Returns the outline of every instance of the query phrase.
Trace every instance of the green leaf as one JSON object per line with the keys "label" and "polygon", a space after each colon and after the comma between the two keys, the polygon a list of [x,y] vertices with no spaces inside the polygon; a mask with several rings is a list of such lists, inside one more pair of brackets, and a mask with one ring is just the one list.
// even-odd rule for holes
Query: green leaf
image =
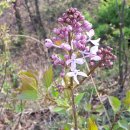
{"label": "green leaf", "polygon": [[52,66],[44,73],[43,78],[44,86],[45,84],[46,88],[50,87],[51,84],[53,80],[53,71]]}
{"label": "green leaf", "polygon": [[[20,80],[21,78],[22,84],[21,91],[30,90],[36,90],[37,92],[38,88],[38,85],[37,80],[34,75],[29,72],[25,72],[27,71],[24,72],[20,72],[19,74]],[[29,73],[30,73],[30,74],[29,75]],[[32,75],[33,75],[33,76],[32,77]]]}
{"label": "green leaf", "polygon": [[88,102],[85,108],[86,111],[89,112],[91,111],[92,105],[89,103]]}
{"label": "green leaf", "polygon": [[58,106],[67,107],[69,107],[68,101],[69,100],[65,99],[60,98],[62,99],[57,99],[55,100]]}
{"label": "green leaf", "polygon": [[90,118],[88,120],[88,130],[98,130],[98,128],[94,120]]}
{"label": "green leaf", "polygon": [[84,93],[82,93],[78,94],[75,98],[75,104],[77,104],[78,105],[82,99],[84,95]]}
{"label": "green leaf", "polygon": [[65,89],[64,92],[64,97],[70,99],[71,95],[71,90],[69,89]]}
{"label": "green leaf", "polygon": [[71,128],[72,127],[68,124],[65,124],[64,126],[64,130],[70,130]]}
{"label": "green leaf", "polygon": [[115,113],[119,111],[121,106],[121,103],[119,99],[115,97],[111,96],[108,97],[109,101],[109,102],[112,108]]}
{"label": "green leaf", "polygon": [[63,107],[55,107],[52,111],[56,113],[65,113],[65,108]]}
{"label": "green leaf", "polygon": [[118,125],[125,130],[130,130],[128,123],[125,119],[120,120],[118,121]]}
{"label": "green leaf", "polygon": [[51,88],[51,93],[54,98],[55,96],[55,98],[59,96],[59,92],[57,90],[56,91],[54,87]]}
{"label": "green leaf", "polygon": [[32,78],[36,80],[36,84],[37,82],[37,80],[35,74],[28,71],[22,71],[18,74],[21,75],[25,75]]}
{"label": "green leaf", "polygon": [[33,90],[24,90],[26,91],[22,91],[21,94],[18,95],[18,99],[23,100],[36,100],[38,98],[38,94],[37,91]]}
{"label": "green leaf", "polygon": [[18,99],[23,100],[36,100],[38,97],[38,84],[37,80],[33,74],[29,72],[25,71],[23,71],[19,73],[19,76],[21,80],[22,84],[22,86],[18,89],[19,93],[18,95]]}
{"label": "green leaf", "polygon": [[130,106],[130,91],[129,91],[126,93],[126,97],[124,99],[124,101],[123,101],[126,106]]}
{"label": "green leaf", "polygon": [[130,112],[130,105],[127,109],[128,112]]}
{"label": "green leaf", "polygon": [[103,126],[104,130],[110,130],[108,125],[105,125]]}
{"label": "green leaf", "polygon": [[[117,122],[113,127],[113,130],[122,130]],[[109,128],[108,130],[110,130]]]}
{"label": "green leaf", "polygon": [[101,104],[97,105],[96,104],[95,111],[101,113],[104,111],[103,105]]}

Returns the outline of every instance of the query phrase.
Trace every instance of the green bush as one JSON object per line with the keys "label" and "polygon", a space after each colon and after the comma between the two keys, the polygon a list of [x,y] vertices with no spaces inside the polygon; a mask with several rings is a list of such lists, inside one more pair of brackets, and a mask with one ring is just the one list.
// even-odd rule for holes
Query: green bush
{"label": "green bush", "polygon": [[[99,8],[95,10],[95,16],[92,17],[87,11],[85,14],[85,18],[91,22],[95,25],[94,27],[96,32],[96,36],[99,37],[104,37],[104,33],[106,36],[109,35],[116,37],[118,36],[119,38],[119,31],[117,30],[119,27],[120,20],[118,14],[118,8],[120,11],[121,7],[121,1],[118,0],[118,2],[117,4],[115,0],[109,0],[105,1],[101,0],[98,7],[99,7]],[[127,38],[128,39],[130,35],[130,10],[128,5],[126,4],[125,8],[124,9],[124,26],[123,31],[124,29],[125,38]]]}

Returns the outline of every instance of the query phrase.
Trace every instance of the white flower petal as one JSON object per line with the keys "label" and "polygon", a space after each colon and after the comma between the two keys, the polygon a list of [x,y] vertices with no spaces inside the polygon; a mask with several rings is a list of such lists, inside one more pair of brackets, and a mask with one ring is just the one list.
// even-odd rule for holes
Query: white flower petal
{"label": "white flower petal", "polygon": [[74,40],[71,41],[71,45],[72,51],[74,49],[73,44]]}
{"label": "white flower petal", "polygon": [[76,69],[76,63],[77,62],[73,61],[71,63],[71,71],[77,70]]}
{"label": "white flower petal", "polygon": [[99,44],[100,38],[96,39],[98,40],[90,40],[90,43],[91,41],[93,45],[98,46],[99,46]]}
{"label": "white flower petal", "polygon": [[66,75],[69,77],[74,77],[75,76],[74,72],[68,72]]}
{"label": "white flower petal", "polygon": [[92,48],[91,46],[90,52],[91,54],[95,54],[96,55],[98,51],[98,46],[93,46]]}
{"label": "white flower petal", "polygon": [[101,57],[97,56],[95,56],[90,59],[96,61],[102,60],[101,59]]}
{"label": "white flower petal", "polygon": [[77,76],[78,75],[85,77],[88,77],[86,73],[82,72],[77,72]]}
{"label": "white flower petal", "polygon": [[77,56],[75,56],[77,55],[73,53],[71,57],[72,61],[74,58],[75,60]]}
{"label": "white flower petal", "polygon": [[79,82],[77,78],[77,75],[76,75],[73,77],[76,83],[79,84]]}
{"label": "white flower petal", "polygon": [[85,62],[83,58],[77,58],[76,61],[76,63],[81,65],[82,64]]}
{"label": "white flower petal", "polygon": [[88,32],[87,33],[88,36],[91,40],[92,36],[94,36],[94,34],[95,34],[93,29],[92,29]]}

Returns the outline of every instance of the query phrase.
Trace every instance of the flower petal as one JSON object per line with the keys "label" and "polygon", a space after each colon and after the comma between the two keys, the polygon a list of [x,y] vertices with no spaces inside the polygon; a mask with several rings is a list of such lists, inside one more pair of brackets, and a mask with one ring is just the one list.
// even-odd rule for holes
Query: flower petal
{"label": "flower petal", "polygon": [[76,63],[77,62],[73,61],[71,63],[71,71],[77,70],[76,69]]}
{"label": "flower petal", "polygon": [[50,48],[55,45],[53,43],[51,40],[51,39],[45,39],[45,46],[48,48]]}
{"label": "flower petal", "polygon": [[75,76],[74,72],[68,72],[66,75],[69,77],[74,77]]}
{"label": "flower petal", "polygon": [[93,29],[92,29],[88,32],[87,33],[88,36],[91,40],[92,36],[94,36],[94,34],[95,34]]}
{"label": "flower petal", "polygon": [[82,64],[85,62],[83,58],[77,58],[76,61],[76,63],[81,65]]}
{"label": "flower petal", "polygon": [[82,72],[77,72],[77,76],[78,75],[85,77],[88,77],[86,73]]}
{"label": "flower petal", "polygon": [[62,43],[60,47],[65,50],[70,51],[71,50],[71,46],[69,44],[63,43]]}
{"label": "flower petal", "polygon": [[77,56],[75,56],[77,55],[73,53],[71,57],[72,61],[74,58],[75,60]]}
{"label": "flower petal", "polygon": [[77,78],[77,75],[76,75],[73,77],[76,83],[79,84],[79,82]]}
{"label": "flower petal", "polygon": [[68,66],[71,62],[71,59],[70,59],[66,61],[66,63]]}
{"label": "flower petal", "polygon": [[91,41],[93,45],[98,46],[99,46],[99,44],[100,38],[96,39],[98,40],[89,40]]}
{"label": "flower petal", "polygon": [[98,51],[98,46],[93,46],[92,48],[91,46],[90,52],[91,54],[95,54],[96,55]]}
{"label": "flower petal", "polygon": [[90,59],[96,61],[102,60],[101,59],[101,57],[97,56],[95,56]]}

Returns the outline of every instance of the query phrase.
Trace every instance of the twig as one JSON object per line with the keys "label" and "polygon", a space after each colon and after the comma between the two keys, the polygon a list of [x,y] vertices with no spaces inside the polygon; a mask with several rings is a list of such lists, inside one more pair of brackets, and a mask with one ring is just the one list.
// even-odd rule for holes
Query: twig
{"label": "twig", "polygon": [[[111,126],[113,125],[111,124],[109,116],[105,107],[101,99],[98,91],[96,85],[92,76],[91,75],[90,73],[91,80],[96,92],[101,104],[102,104],[103,108],[104,108],[104,112],[105,112],[107,118],[110,125]],[[90,71],[87,61],[86,63],[87,69]]]}
{"label": "twig", "polygon": [[10,34],[10,36],[17,37],[23,37],[31,39],[39,43],[43,44],[44,43],[36,38],[26,35],[20,35]]}
{"label": "twig", "polygon": [[[88,76],[90,76],[95,70],[97,68],[101,65],[102,61],[99,62],[99,63],[90,70],[89,71],[87,75]],[[84,77],[80,82],[80,83],[75,86],[74,88],[76,88],[80,85],[87,79],[88,79],[88,77]]]}
{"label": "twig", "polygon": [[[119,74],[120,78],[119,79],[119,86],[120,84],[119,88],[120,86],[119,90],[122,91],[124,86],[124,82],[123,71],[124,66],[123,65],[123,59],[125,55],[123,55],[125,52],[125,43],[123,30],[124,24],[124,14],[125,0],[122,0],[122,4],[121,8],[122,6],[121,11],[119,8],[118,1],[116,0],[116,6],[118,14],[120,24],[119,22],[119,26],[120,35],[119,44]],[[123,48],[123,52],[122,54],[122,50]],[[124,40],[124,45],[123,43]]]}
{"label": "twig", "polygon": [[115,114],[114,120],[110,129],[111,130],[113,130],[114,126],[119,120],[120,118],[118,117],[120,117],[122,112],[124,112],[124,110],[119,111],[116,115]]}

